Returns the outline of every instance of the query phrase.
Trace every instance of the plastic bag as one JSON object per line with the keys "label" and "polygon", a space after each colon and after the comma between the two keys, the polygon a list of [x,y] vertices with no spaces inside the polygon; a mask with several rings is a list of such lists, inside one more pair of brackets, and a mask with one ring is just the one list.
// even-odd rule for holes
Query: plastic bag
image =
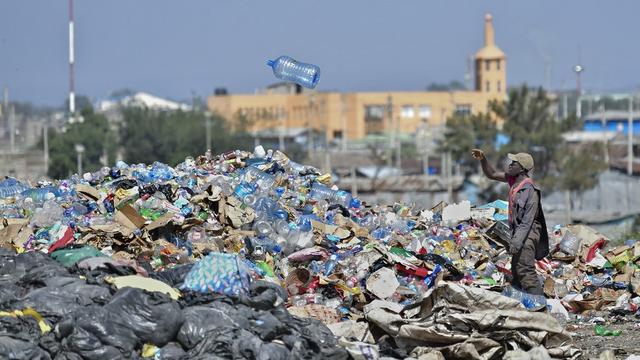
{"label": "plastic bag", "polygon": [[238,328],[245,328],[250,326],[248,318],[238,313],[237,309],[232,305],[220,302],[216,302],[206,306],[196,306],[187,308],[183,312],[185,320],[177,336],[177,340],[187,349],[192,349],[211,332],[222,325]]}
{"label": "plastic bag", "polygon": [[4,334],[0,336],[0,358],[5,359],[19,359],[42,360],[49,360],[51,359],[50,355],[38,346],[38,345],[23,339],[11,335]]}
{"label": "plastic bag", "polygon": [[65,249],[58,250],[54,251],[51,255],[52,258],[61,264],[66,267],[70,267],[83,260],[88,258],[106,256],[94,247],[90,246],[84,246],[79,248]]}

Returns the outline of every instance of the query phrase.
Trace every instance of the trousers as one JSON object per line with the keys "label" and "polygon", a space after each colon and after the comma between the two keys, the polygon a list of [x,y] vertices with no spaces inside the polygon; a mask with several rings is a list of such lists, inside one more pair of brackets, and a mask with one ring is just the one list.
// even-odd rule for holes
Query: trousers
{"label": "trousers", "polygon": [[527,238],[518,253],[513,256],[511,267],[513,277],[512,284],[515,287],[534,295],[544,295],[542,285],[537,275],[535,268],[536,259],[535,258],[536,250],[540,237],[540,228],[539,224],[534,223]]}

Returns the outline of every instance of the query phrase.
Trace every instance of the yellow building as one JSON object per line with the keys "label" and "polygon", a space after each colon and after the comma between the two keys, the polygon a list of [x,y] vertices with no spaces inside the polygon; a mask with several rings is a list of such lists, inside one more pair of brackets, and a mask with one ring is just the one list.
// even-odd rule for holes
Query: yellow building
{"label": "yellow building", "polygon": [[485,18],[484,31],[485,44],[475,55],[475,90],[465,91],[346,92],[312,92],[304,91],[298,86],[290,84],[280,84],[267,88],[263,93],[251,94],[215,95],[208,98],[209,109],[232,121],[244,118],[250,121],[253,131],[310,128],[325,133],[328,140],[340,139],[346,134],[348,140],[360,139],[368,135],[396,132],[408,134],[413,133],[424,122],[430,127],[441,127],[449,116],[456,114],[468,114],[487,111],[488,101],[506,98],[506,56],[495,44],[493,24],[491,15],[487,14]]}

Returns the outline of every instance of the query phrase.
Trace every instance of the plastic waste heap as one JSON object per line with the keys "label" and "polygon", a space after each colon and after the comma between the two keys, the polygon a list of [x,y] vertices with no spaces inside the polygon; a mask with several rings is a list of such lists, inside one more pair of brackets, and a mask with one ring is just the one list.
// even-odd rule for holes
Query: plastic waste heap
{"label": "plastic waste heap", "polygon": [[[371,205],[334,185],[329,174],[291,160],[285,154],[258,146],[252,152],[239,150],[188,158],[174,167],[158,162],[149,165],[118,162],[115,166],[67,179],[40,182],[32,185],[10,178],[0,180],[0,216],[5,249],[0,249],[0,279],[5,290],[0,292],[0,302],[7,305],[0,316],[23,316],[26,308],[43,314],[45,325],[18,339],[0,340],[0,358],[136,358],[143,354],[160,358],[198,358],[206,354],[242,358],[304,358],[348,358],[347,349],[356,358],[409,357],[412,347],[399,348],[397,344],[415,344],[423,340],[407,338],[414,332],[387,328],[384,319],[394,318],[394,327],[415,323],[415,319],[403,319],[409,313],[431,314],[436,317],[420,323],[426,333],[451,339],[486,338],[497,347],[474,349],[484,356],[518,344],[524,349],[544,344],[541,337],[527,337],[527,331],[544,331],[551,347],[567,342],[556,326],[516,330],[482,325],[471,319],[459,319],[466,327],[455,327],[454,334],[438,335],[440,309],[417,308],[441,303],[435,297],[448,293],[448,301],[460,301],[447,310],[447,316],[473,316],[474,311],[496,311],[480,307],[499,302],[524,318],[548,305],[544,296],[529,295],[507,285],[511,257],[489,230],[494,223],[490,209],[482,208],[479,214],[448,227],[442,221],[443,206],[428,210],[405,204]],[[318,82],[319,68],[282,57],[269,62],[277,76],[313,88]],[[590,285],[615,286],[613,271],[589,275]],[[387,343],[378,344],[369,331],[369,322],[377,325],[376,336],[387,333]],[[46,335],[39,330],[60,323],[55,335]],[[632,311],[635,305],[631,297],[621,300],[621,306]],[[576,254],[573,237],[561,248]],[[7,349],[32,349],[27,353],[2,353]],[[547,278],[563,269],[548,265]],[[363,328],[358,338],[347,333]],[[460,344],[455,340],[447,352]],[[491,337],[492,331],[506,335]],[[565,349],[560,354],[576,354]]]}

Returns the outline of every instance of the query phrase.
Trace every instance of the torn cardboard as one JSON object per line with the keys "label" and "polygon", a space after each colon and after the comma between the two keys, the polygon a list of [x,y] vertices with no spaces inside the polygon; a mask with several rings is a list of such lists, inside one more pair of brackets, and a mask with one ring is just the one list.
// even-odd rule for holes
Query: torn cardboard
{"label": "torn cardboard", "polygon": [[142,228],[146,221],[131,205],[126,204],[116,211],[114,218],[117,222],[126,227],[133,230]]}

